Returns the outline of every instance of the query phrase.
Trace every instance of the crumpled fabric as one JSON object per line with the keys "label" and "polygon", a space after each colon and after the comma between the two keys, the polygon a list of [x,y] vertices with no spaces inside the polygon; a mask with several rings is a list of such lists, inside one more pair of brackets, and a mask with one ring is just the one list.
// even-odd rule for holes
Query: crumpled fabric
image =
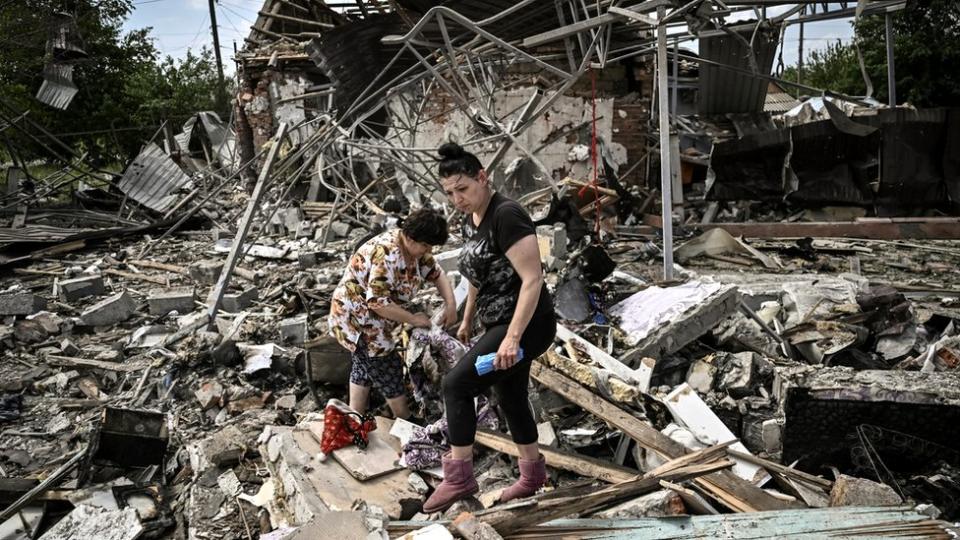
{"label": "crumpled fabric", "polygon": [[441,381],[444,374],[457,363],[468,348],[436,324],[430,329],[415,328],[411,333],[405,356],[405,361],[413,389],[414,400],[425,408],[425,415],[430,417],[431,413],[440,414],[439,408]]}
{"label": "crumpled fabric", "polygon": [[12,421],[19,419],[21,414],[22,404],[22,396],[18,394],[13,394],[0,397],[0,423]]}
{"label": "crumpled fabric", "polygon": [[[445,415],[429,426],[415,428],[409,442],[402,447],[403,459],[409,469],[414,470],[422,470],[432,468],[440,465],[442,456],[450,449],[447,419]],[[495,410],[485,396],[479,396],[478,400],[477,427],[485,429],[495,431],[499,428],[499,420]]]}

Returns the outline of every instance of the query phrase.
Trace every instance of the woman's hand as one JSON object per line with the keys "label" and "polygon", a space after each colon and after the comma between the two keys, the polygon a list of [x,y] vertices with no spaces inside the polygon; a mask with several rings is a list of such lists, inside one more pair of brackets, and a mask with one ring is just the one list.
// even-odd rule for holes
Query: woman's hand
{"label": "woman's hand", "polygon": [[416,313],[418,314],[413,314],[411,322],[412,326],[422,328],[431,328],[432,324],[429,317],[423,313]]}
{"label": "woman's hand", "polygon": [[507,336],[502,341],[494,361],[494,367],[498,370],[504,370],[508,369],[518,362],[519,343],[519,339]]}
{"label": "woman's hand", "polygon": [[456,335],[458,340],[465,345],[469,346],[470,339],[472,338],[472,323],[466,319],[464,319],[459,327]]}
{"label": "woman's hand", "polygon": [[444,308],[444,314],[441,325],[444,328],[451,326],[457,322],[457,309],[455,304],[445,303]]}

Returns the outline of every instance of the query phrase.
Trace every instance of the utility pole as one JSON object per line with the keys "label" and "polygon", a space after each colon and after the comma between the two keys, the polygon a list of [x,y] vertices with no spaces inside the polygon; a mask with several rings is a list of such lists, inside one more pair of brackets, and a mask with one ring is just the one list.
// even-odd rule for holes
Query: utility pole
{"label": "utility pole", "polygon": [[215,6],[215,0],[208,0],[215,58],[217,67],[219,84],[216,98],[217,102],[218,113],[224,112],[226,106],[225,85],[223,67],[222,63],[216,15]]}

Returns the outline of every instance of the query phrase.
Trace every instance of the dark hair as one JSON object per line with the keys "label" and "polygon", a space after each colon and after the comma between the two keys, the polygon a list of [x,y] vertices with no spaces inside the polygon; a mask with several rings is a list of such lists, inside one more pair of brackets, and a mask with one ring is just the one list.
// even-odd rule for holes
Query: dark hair
{"label": "dark hair", "polygon": [[459,174],[461,174],[471,177],[476,177],[479,172],[483,167],[477,157],[473,154],[466,151],[459,145],[453,142],[449,142],[442,145],[438,150],[440,156],[439,173],[440,177],[444,178]]}
{"label": "dark hair", "polygon": [[424,208],[412,212],[399,224],[402,231],[406,236],[415,241],[435,246],[443,245],[448,240],[448,227],[446,219],[438,212],[432,209]]}

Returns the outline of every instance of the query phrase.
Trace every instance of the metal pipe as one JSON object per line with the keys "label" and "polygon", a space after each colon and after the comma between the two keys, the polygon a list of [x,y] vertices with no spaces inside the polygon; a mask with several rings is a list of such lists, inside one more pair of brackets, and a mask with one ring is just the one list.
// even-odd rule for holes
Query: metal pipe
{"label": "metal pipe", "polygon": [[[657,36],[657,67],[658,87],[660,158],[662,207],[663,259],[664,280],[669,281],[673,279],[673,249],[671,175],[669,109],[667,81],[667,30],[665,26],[659,26]],[[657,8],[658,20],[663,20],[666,14],[666,8],[661,6]]]}

